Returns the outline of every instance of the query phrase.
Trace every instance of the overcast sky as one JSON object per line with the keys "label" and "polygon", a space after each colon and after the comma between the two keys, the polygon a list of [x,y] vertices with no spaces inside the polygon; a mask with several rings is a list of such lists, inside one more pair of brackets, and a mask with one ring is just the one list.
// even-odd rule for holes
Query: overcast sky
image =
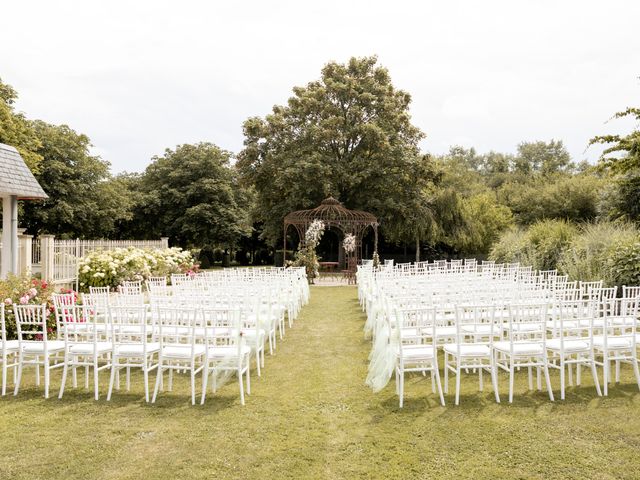
{"label": "overcast sky", "polygon": [[95,152],[112,163],[114,172],[143,170],[153,156],[182,143],[208,141],[235,152],[242,148],[242,122],[251,115],[265,116],[274,104],[284,104],[295,86],[317,79],[323,65],[331,60],[346,62],[351,56],[378,55],[380,63],[389,69],[394,85],[411,93],[413,122],[428,135],[421,148],[432,153],[445,153],[451,145],[473,146],[481,152],[493,150],[513,153],[520,141],[563,139],[575,160],[598,158],[598,150],[586,149],[588,139],[597,134],[630,130],[632,122],[606,122],[613,113],[640,102],[640,39],[637,28],[640,11],[640,1],[412,1],[201,1],[41,1],[2,1],[0,37],[0,77],[19,91],[17,107],[31,118],[66,124],[92,138]]}

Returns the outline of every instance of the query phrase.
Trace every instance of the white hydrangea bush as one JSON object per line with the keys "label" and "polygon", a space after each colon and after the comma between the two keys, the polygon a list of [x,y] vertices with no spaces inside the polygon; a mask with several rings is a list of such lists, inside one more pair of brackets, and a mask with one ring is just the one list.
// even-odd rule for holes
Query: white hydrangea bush
{"label": "white hydrangea bush", "polygon": [[132,247],[103,251],[93,251],[79,261],[79,284],[82,290],[86,290],[91,286],[106,286],[115,288],[124,281],[146,280],[150,276],[169,276],[175,273],[184,273],[193,270],[196,266],[191,252],[175,247],[164,249],[143,249]]}

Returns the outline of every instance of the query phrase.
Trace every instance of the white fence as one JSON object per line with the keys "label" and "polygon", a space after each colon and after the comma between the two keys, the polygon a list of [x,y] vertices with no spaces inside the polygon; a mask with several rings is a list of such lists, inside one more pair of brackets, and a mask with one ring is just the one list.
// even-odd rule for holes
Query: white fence
{"label": "white fence", "polygon": [[42,278],[50,281],[58,285],[73,285],[77,283],[78,277],[78,264],[80,259],[92,252],[98,250],[110,250],[131,247],[151,249],[160,249],[168,247],[168,238],[164,237],[158,240],[83,240],[79,239],[71,240],[56,239],[51,235],[43,235],[38,238],[30,239],[31,252],[27,261],[28,265],[22,265],[21,271],[30,271],[34,273],[40,273]]}

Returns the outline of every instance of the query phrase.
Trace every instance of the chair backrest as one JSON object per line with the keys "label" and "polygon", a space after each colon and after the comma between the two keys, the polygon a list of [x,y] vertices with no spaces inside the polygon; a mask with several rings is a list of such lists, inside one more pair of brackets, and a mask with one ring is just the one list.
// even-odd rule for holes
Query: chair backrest
{"label": "chair backrest", "polygon": [[512,344],[517,341],[540,340],[545,344],[547,323],[546,322],[549,305],[546,303],[518,303],[509,305],[508,324],[508,339]]}
{"label": "chair backrest", "polygon": [[95,309],[98,315],[105,315],[108,313],[109,303],[109,297],[102,294],[89,294],[83,293],[81,297],[82,299],[82,305],[88,305]]}
{"label": "chair backrest", "polygon": [[6,348],[6,326],[5,309],[5,305],[3,301],[1,304],[0,302],[0,333],[2,345],[1,344],[2,350],[2,352],[4,352]]}
{"label": "chair backrest", "polygon": [[42,341],[46,344],[48,342],[47,311],[46,304],[36,305],[19,305],[13,304],[13,309],[16,325],[18,337],[20,344],[24,342]]}
{"label": "chair backrest", "polygon": [[[161,345],[183,344],[191,346],[191,355],[193,356],[196,343],[207,343],[208,333],[202,322],[201,310],[197,308],[182,306],[178,308],[172,307],[159,306],[155,308],[154,317],[154,321],[156,325],[158,337]],[[196,336],[196,329],[201,328],[200,334]]]}
{"label": "chair backrest", "polygon": [[[62,307],[62,326],[64,334],[64,339],[67,344],[71,342],[93,343],[96,344],[102,337],[111,332],[106,332],[100,328],[105,324],[97,321],[98,315],[98,310],[94,305],[84,303],[81,305],[71,305]],[[83,324],[81,329],[72,329],[79,324]]]}
{"label": "chair backrest", "polygon": [[495,305],[487,305],[463,306],[457,305],[455,313],[456,341],[458,348],[458,353],[460,353],[460,345],[481,343],[491,345],[495,339],[500,333],[496,320],[496,309]]}
{"label": "chair backrest", "polygon": [[76,304],[77,298],[74,293],[56,294],[55,292],[52,296],[52,300],[54,305],[56,326],[58,333],[62,332],[63,322],[62,315],[62,311],[63,307],[71,306]]}
{"label": "chair backrest", "polygon": [[164,276],[160,277],[148,277],[145,283],[146,283],[147,291],[151,292],[153,287],[166,287],[167,285],[167,278]]}
{"label": "chair backrest", "polygon": [[398,310],[398,325],[396,329],[400,347],[400,355],[402,359],[402,347],[406,344],[413,344],[417,343],[424,344],[432,344],[435,349],[436,339],[436,310],[431,306],[426,308],[410,309],[404,309]]}
{"label": "chair backrest", "polygon": [[111,338],[115,344],[129,344],[133,343],[146,345],[150,335],[153,331],[153,325],[149,324],[147,311],[147,307],[143,305],[114,305],[109,308],[109,313],[111,332]]}
{"label": "chair backrest", "polygon": [[93,295],[102,295],[108,297],[110,293],[110,287],[104,286],[106,287],[98,287],[90,286],[89,289],[89,293]]}
{"label": "chair backrest", "polygon": [[591,281],[587,282],[579,281],[579,287],[582,291],[583,297],[589,299],[593,296],[592,289],[599,289],[603,287],[603,281]]}
{"label": "chair backrest", "polygon": [[622,287],[623,293],[623,298],[636,298],[640,297],[640,286],[624,286]]}
{"label": "chair backrest", "polygon": [[142,295],[142,285],[141,281],[123,281],[121,285],[118,286],[118,293],[121,295]]}

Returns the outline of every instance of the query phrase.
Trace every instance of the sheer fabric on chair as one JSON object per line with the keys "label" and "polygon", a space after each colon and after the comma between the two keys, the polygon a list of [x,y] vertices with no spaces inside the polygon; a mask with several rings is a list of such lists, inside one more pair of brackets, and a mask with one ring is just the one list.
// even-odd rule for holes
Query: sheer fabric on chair
{"label": "sheer fabric on chair", "polygon": [[245,405],[245,400],[243,380],[246,376],[246,392],[250,395],[250,365],[251,347],[245,344],[241,327],[241,313],[239,309],[205,309],[203,313],[205,324],[210,332],[208,336],[208,345],[205,370],[203,374],[203,383],[201,405],[205,401],[208,378],[212,376],[212,386],[213,392],[233,374],[237,375],[239,384],[241,405]]}
{"label": "sheer fabric on chair", "polygon": [[433,308],[426,309],[404,310],[400,312],[400,323],[397,330],[398,340],[397,360],[395,372],[396,376],[396,389],[399,396],[399,405],[402,409],[404,402],[404,384],[406,372],[432,373],[432,390],[437,390],[441,405],[445,404],[438,366],[436,330],[436,314]]}

